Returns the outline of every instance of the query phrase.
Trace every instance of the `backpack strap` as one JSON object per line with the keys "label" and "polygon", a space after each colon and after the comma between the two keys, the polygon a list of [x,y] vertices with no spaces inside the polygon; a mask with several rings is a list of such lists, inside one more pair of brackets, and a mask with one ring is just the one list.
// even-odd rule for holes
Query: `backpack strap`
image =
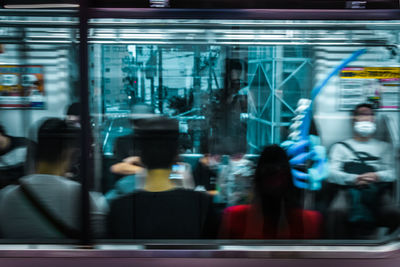
{"label": "backpack strap", "polygon": [[34,195],[28,188],[25,184],[21,183],[20,184],[21,191],[27,199],[31,202],[38,212],[44,216],[56,229],[68,238],[78,239],[81,236],[79,231],[68,226],[63,223],[62,221],[55,217],[44,207],[42,205]]}

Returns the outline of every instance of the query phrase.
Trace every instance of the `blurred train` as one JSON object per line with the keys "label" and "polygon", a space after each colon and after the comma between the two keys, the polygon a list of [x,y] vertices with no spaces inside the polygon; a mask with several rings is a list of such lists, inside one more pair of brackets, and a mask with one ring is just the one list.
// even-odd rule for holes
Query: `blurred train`
{"label": "blurred train", "polygon": [[[72,180],[78,176],[83,189],[81,218],[83,229],[89,229],[88,204],[84,192],[95,191],[106,195],[123,176],[110,171],[110,167],[130,156],[136,156],[136,149],[131,143],[135,120],[151,115],[164,115],[179,120],[180,158],[193,171],[204,157],[222,160],[214,168],[221,169],[223,155],[241,154],[255,163],[264,145],[281,143],[288,139],[300,99],[310,99],[312,89],[321,84],[340,63],[362,47],[366,52],[348,64],[330,79],[313,102],[313,131],[327,151],[336,143],[352,136],[350,111],[359,103],[370,102],[376,109],[377,130],[375,138],[390,143],[395,163],[396,181],[391,196],[398,205],[400,200],[399,166],[400,50],[400,12],[397,1],[331,1],[324,7],[318,0],[301,7],[304,1],[283,1],[290,9],[278,9],[281,5],[249,0],[247,5],[229,1],[196,1],[191,7],[188,1],[139,1],[133,5],[125,1],[116,1],[114,7],[107,1],[82,1],[65,1],[63,9],[41,9],[32,1],[9,0],[0,11],[0,123],[8,135],[22,137],[35,141],[38,124],[46,117],[67,118],[72,115],[81,117],[79,123],[84,132],[82,139],[82,154],[77,168],[85,173],[71,173]],[[95,239],[87,232],[79,239],[48,240],[26,239],[5,239],[0,232],[0,265],[5,266],[133,266],[200,266],[206,264],[212,266],[338,266],[398,266],[400,262],[399,230],[388,235],[386,228],[379,228],[370,239],[340,240],[322,238],[318,240],[132,240]],[[243,100],[245,104],[227,111],[218,92],[234,88],[234,96]],[[219,188],[215,176],[206,181],[195,177],[193,188],[217,192]],[[313,210],[320,204],[316,191],[305,190],[304,206]],[[6,160],[26,162],[25,173],[32,171],[29,157],[22,159],[12,156]],[[68,112],[72,103],[81,103],[73,113]],[[147,106],[146,110],[136,110],[139,105]],[[234,124],[225,125],[226,120],[235,120]],[[41,1],[45,7],[52,1]],[[0,162],[0,169],[8,166]],[[172,179],[184,179],[178,175]]]}

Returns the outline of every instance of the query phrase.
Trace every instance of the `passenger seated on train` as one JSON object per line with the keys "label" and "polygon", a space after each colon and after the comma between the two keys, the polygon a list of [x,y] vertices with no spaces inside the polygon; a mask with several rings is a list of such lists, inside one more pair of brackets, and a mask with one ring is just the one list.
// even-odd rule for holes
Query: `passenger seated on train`
{"label": "passenger seated on train", "polygon": [[[64,177],[70,163],[73,152],[79,148],[79,129],[71,126],[61,119],[55,118],[49,118],[42,123],[38,131],[38,139],[35,162],[35,173],[19,178],[19,185],[10,185],[0,191],[0,228],[3,238],[79,238],[81,186],[78,182],[72,181]],[[104,233],[106,216],[108,207],[104,197],[91,192],[90,197],[92,228],[96,237]]]}
{"label": "passenger seated on train", "polygon": [[300,191],[293,184],[291,170],[287,156],[284,150],[278,145],[271,145],[264,148],[261,154],[256,168],[253,185],[253,199],[251,205],[239,205],[226,208],[224,212],[222,222],[220,234],[220,238],[229,239],[315,239],[320,238],[322,222],[322,217],[320,213],[316,211],[306,210],[302,209],[300,203]]}
{"label": "passenger seated on train", "polygon": [[10,184],[15,184],[20,177],[24,175],[25,171],[25,164],[27,153],[27,148],[29,144],[29,139],[22,137],[15,137],[7,134],[5,128],[0,124],[0,189]]}
{"label": "passenger seated on train", "polygon": [[135,140],[140,146],[140,158],[147,169],[143,189],[120,197],[112,201],[108,221],[110,238],[167,239],[212,237],[216,233],[212,215],[213,209],[211,196],[205,193],[177,187],[170,179],[171,168],[178,155],[178,143],[179,129],[177,120],[159,116],[138,121],[135,130]]}
{"label": "passenger seated on train", "polygon": [[399,225],[400,219],[400,210],[394,204],[390,193],[392,185],[395,179],[393,150],[390,144],[373,138],[376,128],[374,110],[370,104],[358,104],[352,113],[353,138],[334,144],[330,151],[330,171],[329,182],[338,185],[338,190],[328,210],[327,228],[329,238],[361,238],[368,237],[377,226],[385,226],[392,230],[396,229]]}

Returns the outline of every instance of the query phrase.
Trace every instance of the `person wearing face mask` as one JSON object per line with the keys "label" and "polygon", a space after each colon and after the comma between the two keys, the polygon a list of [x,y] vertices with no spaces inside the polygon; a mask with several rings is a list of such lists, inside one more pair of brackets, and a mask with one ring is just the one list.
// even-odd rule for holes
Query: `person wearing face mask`
{"label": "person wearing face mask", "polygon": [[376,128],[374,110],[370,104],[363,103],[356,106],[352,113],[353,138],[334,144],[331,149],[329,154],[330,172],[328,179],[329,182],[337,185],[340,189],[332,202],[328,212],[328,235],[332,238],[367,237],[376,226],[387,226],[391,231],[398,227],[400,219],[400,214],[399,209],[392,205],[389,190],[385,190],[395,179],[393,150],[390,144],[373,138]]}

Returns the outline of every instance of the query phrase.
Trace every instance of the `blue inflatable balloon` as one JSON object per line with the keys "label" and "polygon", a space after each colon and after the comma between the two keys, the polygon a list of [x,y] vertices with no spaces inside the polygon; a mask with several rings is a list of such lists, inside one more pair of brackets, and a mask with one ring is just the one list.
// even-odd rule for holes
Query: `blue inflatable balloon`
{"label": "blue inflatable balloon", "polygon": [[293,182],[296,187],[311,190],[320,190],[322,181],[328,176],[328,166],[326,154],[326,149],[320,145],[320,138],[314,135],[309,135],[309,131],[312,119],[312,110],[313,102],[318,94],[319,94],[333,76],[337,75],[337,73],[351,62],[357,59],[361,55],[365,53],[366,49],[360,49],[353,53],[350,57],[346,59],[340,64],[323,80],[321,84],[314,88],[311,93],[311,103],[306,110],[299,129],[300,133],[300,139],[297,141],[285,141],[280,145],[287,151],[292,169]]}

